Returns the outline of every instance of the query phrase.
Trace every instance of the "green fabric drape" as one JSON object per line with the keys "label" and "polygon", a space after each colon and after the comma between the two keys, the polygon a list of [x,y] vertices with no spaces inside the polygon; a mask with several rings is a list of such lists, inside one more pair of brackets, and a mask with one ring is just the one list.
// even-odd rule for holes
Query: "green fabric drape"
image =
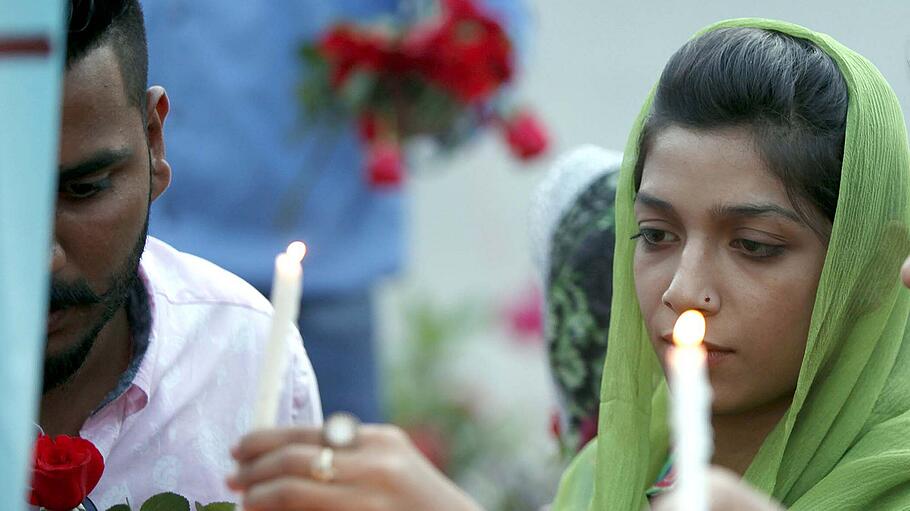
{"label": "green fabric drape", "polygon": [[[839,196],[833,229],[816,297],[806,349],[792,405],[760,449],[743,478],[792,510],[847,509],[865,510],[910,509],[910,342],[904,342],[910,305],[910,291],[903,289],[898,278],[900,264],[910,251],[910,152],[905,124],[897,98],[879,71],[866,59],[827,36],[793,24],[759,19],[738,19],[716,23],[696,35],[724,27],[750,27],[772,30],[809,40],[833,58],[844,77],[849,93],[845,147]],[[616,197],[617,242],[614,255],[614,293],[608,347],[601,390],[600,428],[597,442],[578,455],[563,476],[554,510],[639,510],[648,505],[644,495],[668,453],[667,386],[650,344],[636,298],[632,266],[634,242],[629,239],[637,231],[633,214],[634,189],[633,172],[638,155],[637,141],[652,100],[649,96],[629,136]]]}

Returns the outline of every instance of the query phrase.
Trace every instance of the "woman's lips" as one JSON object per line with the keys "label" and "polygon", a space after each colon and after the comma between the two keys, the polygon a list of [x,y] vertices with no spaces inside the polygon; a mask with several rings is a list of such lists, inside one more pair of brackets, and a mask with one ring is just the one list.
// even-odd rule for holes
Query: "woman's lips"
{"label": "woman's lips", "polygon": [[724,352],[731,353],[735,351],[733,349],[720,346],[707,342],[703,342],[705,349],[709,352]]}
{"label": "woman's lips", "polygon": [[[735,353],[736,350],[717,345],[709,342],[703,342],[703,345],[706,351],[706,359],[709,367],[713,367],[725,360]],[[673,346],[672,338],[672,334],[667,334],[660,337],[669,346]]]}
{"label": "woman's lips", "polygon": [[733,355],[734,351],[730,350],[713,350],[709,349],[707,352],[706,357],[707,364],[709,368],[713,367],[719,364],[728,358]]}

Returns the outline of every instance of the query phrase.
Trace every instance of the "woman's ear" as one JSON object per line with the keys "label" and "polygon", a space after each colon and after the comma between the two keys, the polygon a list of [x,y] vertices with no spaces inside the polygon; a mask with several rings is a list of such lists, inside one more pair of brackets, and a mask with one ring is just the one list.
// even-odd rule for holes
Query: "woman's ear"
{"label": "woman's ear", "polygon": [[146,130],[151,162],[151,200],[153,201],[165,191],[171,181],[171,168],[165,157],[164,123],[170,108],[168,96],[164,88],[159,86],[153,86],[146,91],[147,110],[146,114],[147,120]]}

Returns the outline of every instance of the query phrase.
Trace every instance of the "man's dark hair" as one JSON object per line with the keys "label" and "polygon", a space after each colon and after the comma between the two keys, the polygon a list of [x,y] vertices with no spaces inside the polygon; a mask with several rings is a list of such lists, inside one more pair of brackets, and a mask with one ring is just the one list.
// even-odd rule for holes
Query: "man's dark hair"
{"label": "man's dark hair", "polygon": [[138,0],[71,0],[67,3],[69,7],[66,64],[67,70],[91,51],[108,44],[114,51],[117,57],[126,95],[130,103],[139,109],[145,117],[145,96],[148,78],[147,44],[142,10]]}
{"label": "man's dark hair", "polygon": [[636,173],[636,190],[640,182],[645,158],[654,138],[662,129],[671,126],[697,130],[710,130],[744,127],[752,133],[757,151],[773,174],[781,180],[796,210],[815,231],[826,235],[826,228],[810,221],[805,206],[814,207],[833,223],[838,196],[845,138],[848,97],[847,86],[834,60],[811,42],[775,31],[752,28],[725,28],[706,33],[688,42],[674,54],[664,69],[657,87],[652,107],[641,135]]}

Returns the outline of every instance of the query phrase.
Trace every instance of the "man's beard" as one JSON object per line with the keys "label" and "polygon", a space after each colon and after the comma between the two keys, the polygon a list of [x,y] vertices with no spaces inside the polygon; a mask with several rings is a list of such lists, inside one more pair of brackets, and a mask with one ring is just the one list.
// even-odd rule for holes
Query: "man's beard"
{"label": "man's beard", "polygon": [[103,305],[103,313],[101,317],[76,344],[63,352],[52,356],[45,354],[43,374],[43,390],[44,394],[67,383],[84,364],[99,334],[119,310],[125,305],[138,277],[139,262],[146,243],[149,220],[148,213],[143,229],[129,257],[122,268],[114,274],[107,291],[100,295],[96,294],[83,278],[70,283],[52,280],[50,292],[50,313],[75,306],[89,306],[97,304]]}

